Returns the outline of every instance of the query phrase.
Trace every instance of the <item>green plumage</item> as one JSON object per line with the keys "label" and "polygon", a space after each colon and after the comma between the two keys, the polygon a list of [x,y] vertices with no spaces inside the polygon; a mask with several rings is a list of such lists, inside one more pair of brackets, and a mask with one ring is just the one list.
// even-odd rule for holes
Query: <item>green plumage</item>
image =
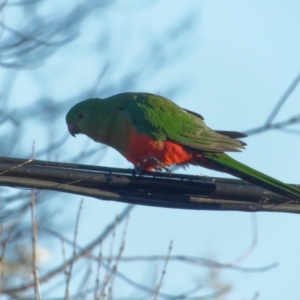
{"label": "green plumage", "polygon": [[128,93],[125,97],[130,97],[134,100],[124,107],[124,111],[133,124],[139,132],[146,133],[158,140],[164,140],[169,139],[175,141],[192,148],[204,151],[212,151],[216,152],[231,151],[240,151],[240,149],[244,148],[242,143],[225,135],[220,134],[206,126],[203,120],[197,116],[181,108],[171,101],[160,96],[145,93],[137,94]]}
{"label": "green plumage", "polygon": [[300,190],[297,188],[286,184],[274,178],[256,170],[235,160],[226,154],[224,153],[205,153],[204,155],[205,157],[219,166],[219,171],[225,172],[250,182],[257,185],[265,188],[274,192],[282,195],[286,197],[297,198],[295,199],[300,200]]}
{"label": "green plumage", "polygon": [[[243,133],[228,131],[215,131],[206,126],[201,115],[184,109],[164,97],[146,93],[123,93],[104,99],[89,99],[79,103],[69,110],[66,120],[71,134],[83,133],[97,141],[112,146],[127,158],[131,134],[133,130],[139,135],[145,134],[157,141],[171,141],[184,146],[187,152],[193,154],[193,159],[179,163],[183,165],[191,163],[231,174],[287,197],[300,200],[300,190],[253,169],[233,159],[223,152],[241,151],[245,144],[237,139],[245,137]],[[141,159],[147,159],[147,155]]]}

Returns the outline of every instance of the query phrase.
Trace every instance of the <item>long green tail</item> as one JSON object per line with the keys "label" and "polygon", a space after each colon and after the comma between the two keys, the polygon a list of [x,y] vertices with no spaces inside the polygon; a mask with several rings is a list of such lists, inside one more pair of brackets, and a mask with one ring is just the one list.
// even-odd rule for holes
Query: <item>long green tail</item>
{"label": "long green tail", "polygon": [[203,160],[199,159],[199,165],[203,165],[204,167],[208,167],[215,170],[225,172],[262,187],[276,193],[286,197],[295,199],[300,200],[300,189],[286,184],[278,180],[260,172],[245,165],[235,160],[226,154],[224,153],[210,153],[206,152],[202,154],[209,161],[213,164],[202,161]]}

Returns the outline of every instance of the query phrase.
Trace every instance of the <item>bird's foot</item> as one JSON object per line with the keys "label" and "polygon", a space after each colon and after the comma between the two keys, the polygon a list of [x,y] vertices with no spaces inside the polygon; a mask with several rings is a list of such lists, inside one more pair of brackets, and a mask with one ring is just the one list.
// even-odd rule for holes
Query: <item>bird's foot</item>
{"label": "bird's foot", "polygon": [[170,177],[172,174],[171,170],[164,165],[160,160],[154,157],[150,157],[148,158],[147,158],[141,161],[142,163],[146,163],[150,162],[151,163],[155,163],[156,165],[156,170],[159,171],[165,170],[169,175]]}
{"label": "bird's foot", "polygon": [[140,164],[139,164],[135,166],[134,167],[134,171],[135,171],[137,175],[141,176],[142,168],[141,169]]}

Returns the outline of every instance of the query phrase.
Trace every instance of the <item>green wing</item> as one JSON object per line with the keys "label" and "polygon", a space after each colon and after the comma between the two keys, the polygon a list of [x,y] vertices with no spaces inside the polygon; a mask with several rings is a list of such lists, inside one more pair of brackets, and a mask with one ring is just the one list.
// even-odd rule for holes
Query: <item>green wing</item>
{"label": "green wing", "polygon": [[234,132],[224,131],[225,134],[221,134],[213,130],[206,126],[201,115],[196,114],[183,109],[171,101],[163,97],[151,94],[143,93],[133,93],[131,94],[132,100],[122,109],[138,132],[142,133],[146,133],[158,140],[172,140],[192,148],[199,150],[212,152],[235,151],[239,151],[244,148],[243,143],[230,137],[243,137],[243,134]]}

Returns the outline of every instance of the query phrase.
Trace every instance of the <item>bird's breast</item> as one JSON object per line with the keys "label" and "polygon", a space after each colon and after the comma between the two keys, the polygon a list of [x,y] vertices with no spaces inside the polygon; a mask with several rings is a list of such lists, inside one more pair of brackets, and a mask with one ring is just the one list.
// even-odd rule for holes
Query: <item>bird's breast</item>
{"label": "bird's breast", "polygon": [[[140,166],[142,169],[150,171],[157,169],[159,169],[159,165],[154,161],[150,158],[154,158],[160,161],[163,165],[168,166],[175,164],[185,164],[189,162],[193,157],[193,153],[188,150],[185,146],[170,140],[157,140],[147,134],[143,133],[139,133],[136,131],[131,131],[129,137],[130,141],[126,150],[123,154],[125,158],[136,166]],[[142,162],[147,159],[151,159],[148,161]]]}

